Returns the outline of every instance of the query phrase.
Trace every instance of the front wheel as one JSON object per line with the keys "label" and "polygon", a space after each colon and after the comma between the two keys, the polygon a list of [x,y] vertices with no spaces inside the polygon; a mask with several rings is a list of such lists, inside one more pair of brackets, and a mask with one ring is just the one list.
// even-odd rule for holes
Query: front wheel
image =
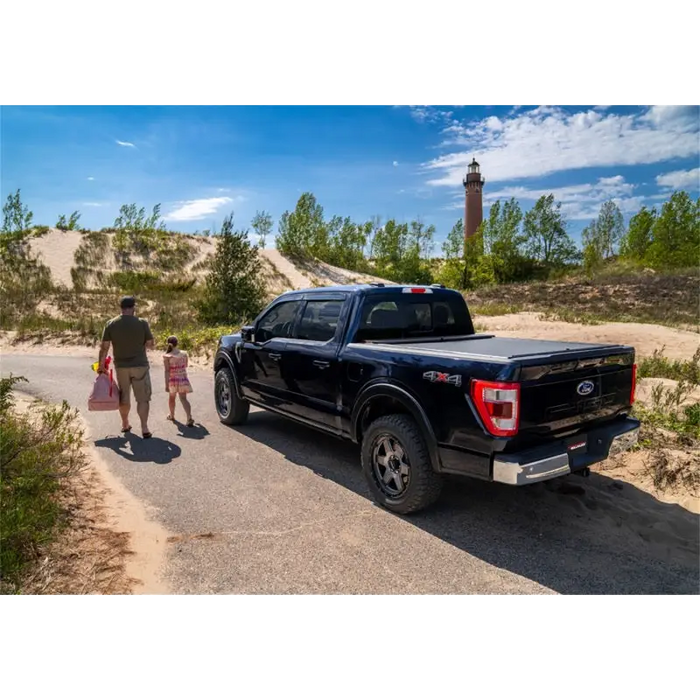
{"label": "front wheel", "polygon": [[250,403],[239,398],[236,392],[235,385],[232,372],[228,367],[224,367],[216,373],[215,380],[215,399],[216,409],[221,422],[227,425],[240,425],[246,422],[250,408]]}
{"label": "front wheel", "polygon": [[433,469],[425,440],[418,425],[411,417],[399,413],[378,418],[367,428],[362,443],[362,468],[375,500],[387,509],[400,514],[412,513],[426,508],[438,499],[442,488],[442,479]]}

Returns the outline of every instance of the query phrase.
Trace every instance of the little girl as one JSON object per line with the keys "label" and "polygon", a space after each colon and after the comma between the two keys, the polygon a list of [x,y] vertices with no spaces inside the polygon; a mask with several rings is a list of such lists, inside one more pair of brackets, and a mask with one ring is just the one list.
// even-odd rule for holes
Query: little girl
{"label": "little girl", "polygon": [[165,391],[169,393],[169,411],[168,420],[174,421],[174,415],[176,399],[178,395],[186,414],[187,421],[186,425],[191,428],[194,424],[191,414],[191,406],[185,394],[193,391],[187,375],[188,357],[187,353],[177,348],[178,340],[176,336],[171,336],[167,339],[168,344],[166,352],[163,356],[165,375]]}

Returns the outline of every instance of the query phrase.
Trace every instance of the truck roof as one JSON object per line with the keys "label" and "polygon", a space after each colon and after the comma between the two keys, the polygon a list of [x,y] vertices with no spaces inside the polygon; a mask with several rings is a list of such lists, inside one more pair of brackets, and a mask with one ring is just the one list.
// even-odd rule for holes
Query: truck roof
{"label": "truck roof", "polygon": [[444,293],[461,295],[458,291],[444,287],[444,285],[423,285],[371,283],[358,284],[318,287],[296,290],[290,290],[282,294],[286,295],[301,294],[307,295],[312,294],[320,294],[338,292],[360,294],[364,295],[394,293],[404,293],[404,290],[426,290],[421,293]]}

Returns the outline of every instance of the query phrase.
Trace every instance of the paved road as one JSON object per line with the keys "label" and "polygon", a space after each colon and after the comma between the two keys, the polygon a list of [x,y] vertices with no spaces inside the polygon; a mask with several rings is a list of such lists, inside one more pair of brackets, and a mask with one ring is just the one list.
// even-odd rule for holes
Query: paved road
{"label": "paved road", "polygon": [[[476,482],[450,481],[437,508],[408,518],[398,517],[372,505],[360,470],[358,447],[319,434],[263,411],[252,411],[247,426],[232,429],[219,423],[213,406],[211,372],[193,371],[193,412],[201,427],[191,429],[166,422],[166,395],[156,393],[151,426],[155,437],[145,443],[136,432],[127,440],[119,435],[117,414],[83,412],[98,450],[116,476],[179,541],[168,545],[165,577],[174,593],[698,593],[698,568],[684,559],[672,564],[641,538],[633,545],[623,524],[600,537],[600,528],[590,527],[598,515],[595,494],[605,489],[617,495],[606,477],[572,478],[586,489],[587,495],[563,495],[547,484],[520,489]],[[2,374],[22,374],[30,380],[28,391],[51,400],[64,400],[84,410],[91,382],[90,360],[58,356],[3,355]],[[670,517],[697,518],[677,507],[664,505]],[[656,500],[647,495],[651,507],[660,508]]]}

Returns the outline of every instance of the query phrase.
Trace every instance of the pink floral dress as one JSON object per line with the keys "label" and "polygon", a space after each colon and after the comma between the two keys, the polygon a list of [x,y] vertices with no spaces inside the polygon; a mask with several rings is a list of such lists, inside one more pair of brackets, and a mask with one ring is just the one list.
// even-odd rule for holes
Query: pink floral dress
{"label": "pink floral dress", "polygon": [[163,357],[169,361],[169,368],[168,385],[170,394],[185,393],[191,393],[193,390],[187,375],[188,357],[186,352],[179,352],[176,354],[165,354]]}

